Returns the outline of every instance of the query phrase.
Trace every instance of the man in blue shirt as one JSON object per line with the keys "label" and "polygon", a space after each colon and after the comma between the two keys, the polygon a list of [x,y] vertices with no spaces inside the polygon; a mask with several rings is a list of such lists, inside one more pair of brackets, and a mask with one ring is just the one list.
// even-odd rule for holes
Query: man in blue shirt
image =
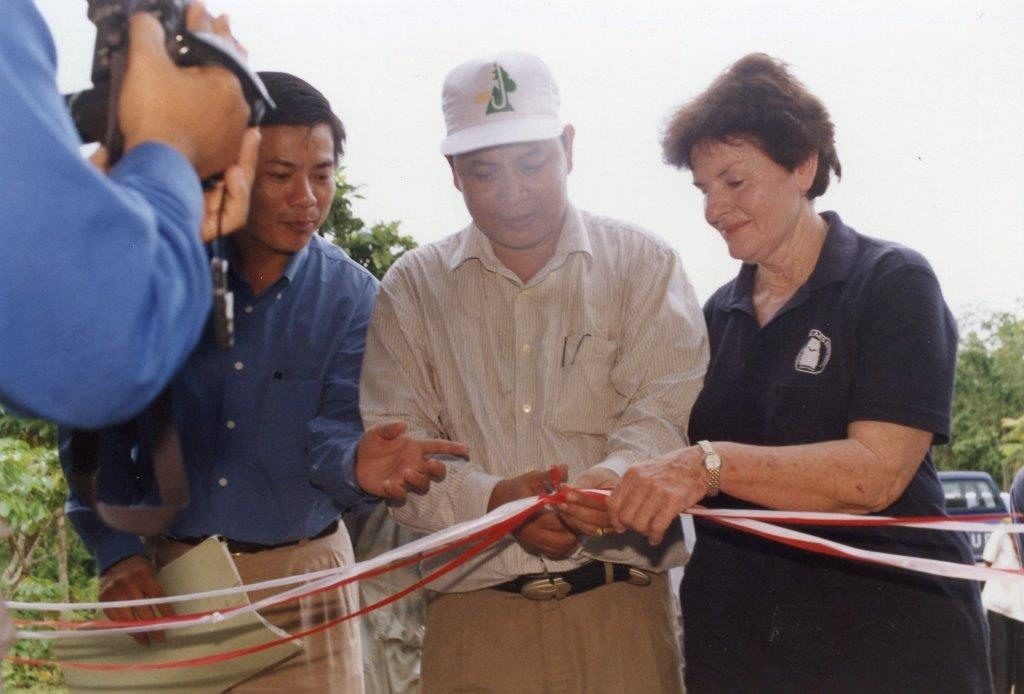
{"label": "man in blue shirt", "polygon": [[[264,121],[249,221],[231,240],[231,286],[236,298],[236,346],[229,351],[218,348],[211,324],[172,386],[175,413],[190,489],[190,504],[164,537],[142,539],[103,527],[92,510],[72,496],[68,515],[97,560],[101,572],[100,596],[103,601],[160,596],[153,571],[212,534],[226,538],[243,581],[248,583],[352,563],[349,537],[337,518],[342,512],[376,496],[400,499],[407,489],[423,489],[444,467],[424,456],[435,453],[466,454],[466,447],[446,441],[416,441],[403,436],[404,424],[392,423],[363,432],[358,407],[358,386],[366,329],[377,294],[377,280],[337,248],[315,234],[327,216],[335,188],[334,177],[344,138],[342,125],[321,93],[297,77],[283,73],[260,73],[277,107]],[[348,622],[306,638],[304,654],[257,678],[259,686],[345,692],[362,690],[361,658],[356,623]],[[147,441],[143,419],[101,432],[99,497],[119,503],[142,500],[149,489],[131,452],[136,440]],[[280,627],[292,633],[353,611],[358,604],[353,585],[263,614]],[[133,619],[157,616],[149,609],[109,609],[111,619]]]}
{"label": "man in blue shirt", "polygon": [[[178,69],[168,57],[159,23],[148,14],[132,17],[127,72],[118,107],[125,144],[125,155],[106,176],[79,156],[80,143],[55,84],[55,48],[47,27],[31,0],[6,1],[0,28],[0,191],[0,403],[20,413],[43,417],[71,426],[94,427],[128,419],[154,398],[179,368],[201,334],[211,298],[209,263],[199,238],[204,206],[198,179],[224,170],[236,160],[249,112],[236,77],[223,68]],[[188,26],[229,36],[224,19],[211,20],[199,6],[191,7]],[[237,183],[237,170],[227,180]]]}

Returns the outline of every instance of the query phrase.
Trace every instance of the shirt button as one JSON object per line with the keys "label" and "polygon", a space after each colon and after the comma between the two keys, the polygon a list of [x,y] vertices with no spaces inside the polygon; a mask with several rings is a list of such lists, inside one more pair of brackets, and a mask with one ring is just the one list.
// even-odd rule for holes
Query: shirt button
{"label": "shirt button", "polygon": [[229,429],[234,429],[236,425],[235,421],[233,420],[227,420],[226,423],[226,427]]}
{"label": "shirt button", "polygon": [[219,486],[224,487],[226,487],[228,483],[228,479],[221,477],[218,481]]}
{"label": "shirt button", "polygon": [[530,344],[524,344],[522,348],[523,353],[526,354],[530,354],[532,350],[532,348]]}
{"label": "shirt button", "polygon": [[282,297],[282,293],[278,293],[276,296],[276,300],[280,300]]}
{"label": "shirt button", "polygon": [[243,369],[244,368],[244,364],[240,361],[236,361],[234,364],[234,368],[239,371]]}
{"label": "shirt button", "polygon": [[253,306],[249,305],[245,306],[244,311],[245,313],[250,314],[254,311]]}
{"label": "shirt button", "polygon": [[532,406],[528,403],[522,406],[522,411],[526,414],[530,414],[532,410]]}

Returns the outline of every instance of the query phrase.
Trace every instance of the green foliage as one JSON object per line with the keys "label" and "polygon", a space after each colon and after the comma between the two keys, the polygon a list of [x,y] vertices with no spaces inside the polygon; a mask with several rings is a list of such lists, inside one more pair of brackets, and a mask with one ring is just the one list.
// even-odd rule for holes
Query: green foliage
{"label": "green foliage", "polygon": [[[67,491],[57,456],[55,426],[45,422],[12,418],[0,408],[0,517],[10,530],[0,543],[0,590],[6,598],[31,602],[94,601],[97,593],[97,581],[91,557],[76,535],[67,527],[63,506]],[[0,671],[6,689],[52,691],[62,684],[63,678],[58,668],[25,666],[4,662]],[[14,655],[32,658],[50,659],[50,646],[47,642],[25,641],[16,643],[12,649]],[[54,618],[53,614],[28,613],[17,615],[26,618]]]}
{"label": "green foliage", "polygon": [[400,234],[398,221],[378,222],[368,229],[361,218],[354,216],[351,205],[352,199],[361,198],[357,188],[348,182],[343,172],[339,171],[336,177],[336,190],[328,216],[320,232],[329,241],[344,249],[351,258],[367,269],[379,279],[402,253],[417,246],[413,237]]}
{"label": "green foliage", "polygon": [[342,169],[339,169],[335,177],[335,192],[327,218],[321,229],[321,234],[336,243],[335,239],[344,239],[364,228],[365,224],[361,218],[355,217],[352,208],[352,199],[362,199],[362,195],[357,192],[357,187],[349,183]]}
{"label": "green foliage", "polygon": [[[5,690],[52,692],[63,687],[63,675],[60,669],[55,667],[37,667],[4,661],[0,668]],[[47,642],[32,640],[30,641],[18,641],[11,647],[11,655],[22,658],[37,659],[52,659],[51,649]]]}
{"label": "green foliage", "polygon": [[1017,449],[1001,449],[1001,440],[1004,434],[1003,419],[1019,417],[1024,410],[1024,319],[1010,313],[996,313],[982,318],[966,321],[972,326],[961,339],[953,404],[952,438],[950,446],[936,448],[936,462],[943,469],[981,470],[989,472],[1005,489],[1024,460],[1012,453]]}
{"label": "green foliage", "polygon": [[57,438],[56,427],[52,424],[43,420],[21,419],[9,416],[0,407],[0,438],[8,438],[19,439],[34,447],[55,447]]}
{"label": "green foliage", "polygon": [[1,438],[0,443],[0,484],[2,488],[0,495],[0,515],[9,526],[13,534],[35,534],[53,517],[55,509],[59,509],[65,497],[65,489],[55,448],[34,447],[27,441],[11,438]]}
{"label": "green foliage", "polygon": [[[63,684],[63,674],[58,667],[17,664],[5,661],[0,669],[5,689],[14,690],[54,691]],[[14,597],[20,601],[43,602],[59,602],[67,599],[58,583],[46,577],[33,575],[21,583]],[[49,660],[53,658],[51,643],[44,641],[27,640],[15,642],[10,654],[23,658]],[[97,582],[95,577],[80,575],[72,580],[71,600],[82,601],[95,601]],[[53,619],[58,616],[52,613],[30,612],[19,612],[17,616],[30,619]],[[84,619],[94,615],[90,612],[73,611],[63,616],[72,619]]]}
{"label": "green foliage", "polygon": [[[1003,431],[999,451],[1003,458],[1004,470],[1015,471],[1024,466],[1024,415],[1016,418],[1004,418],[1001,423]],[[1010,472],[1011,480],[1015,472]]]}

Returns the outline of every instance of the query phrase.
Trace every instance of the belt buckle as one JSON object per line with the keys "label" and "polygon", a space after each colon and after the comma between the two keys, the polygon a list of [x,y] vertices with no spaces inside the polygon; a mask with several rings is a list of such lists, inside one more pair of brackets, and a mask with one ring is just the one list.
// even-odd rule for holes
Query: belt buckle
{"label": "belt buckle", "polygon": [[652,580],[650,572],[636,567],[629,567],[629,575],[627,580],[628,584],[638,586],[647,586],[651,584]]}
{"label": "belt buckle", "polygon": [[572,588],[570,584],[561,577],[540,577],[524,583],[520,590],[522,596],[532,600],[548,600],[565,598],[570,593]]}

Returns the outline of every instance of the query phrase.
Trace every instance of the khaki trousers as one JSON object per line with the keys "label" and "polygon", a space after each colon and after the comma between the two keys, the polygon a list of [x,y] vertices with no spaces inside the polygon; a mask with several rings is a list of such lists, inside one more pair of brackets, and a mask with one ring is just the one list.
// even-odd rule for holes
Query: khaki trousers
{"label": "khaki trousers", "polygon": [[[231,692],[328,692],[342,694],[360,694],[364,691],[358,617],[303,638],[304,651],[268,671],[259,674],[232,688]],[[337,532],[326,537],[287,547],[250,554],[232,555],[243,583],[249,584],[281,577],[353,564],[353,552],[347,532],[342,524]],[[297,633],[357,610],[359,604],[355,585],[349,585],[264,610],[260,614],[271,623],[289,633]],[[161,538],[149,541],[154,564],[159,568],[191,549],[189,545]],[[251,592],[248,597],[253,602],[276,593],[283,589]]]}
{"label": "khaki trousers", "polygon": [[623,694],[683,692],[680,651],[675,632],[675,608],[666,575],[654,575],[649,587],[634,586],[620,581],[560,600],[534,601],[515,594],[490,589],[438,595],[428,603],[426,635],[421,679],[425,694],[460,692]]}

